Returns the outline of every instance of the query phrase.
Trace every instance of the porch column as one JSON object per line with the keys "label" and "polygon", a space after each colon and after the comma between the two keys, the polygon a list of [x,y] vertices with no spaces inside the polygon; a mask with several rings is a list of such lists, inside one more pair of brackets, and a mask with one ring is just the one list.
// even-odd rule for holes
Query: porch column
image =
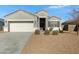
{"label": "porch column", "polygon": [[61,21],[59,21],[59,26],[60,30],[62,30],[61,23]]}
{"label": "porch column", "polygon": [[37,17],[37,28],[40,29],[39,22],[39,17]]}
{"label": "porch column", "polygon": [[48,18],[46,18],[46,29],[48,29]]}

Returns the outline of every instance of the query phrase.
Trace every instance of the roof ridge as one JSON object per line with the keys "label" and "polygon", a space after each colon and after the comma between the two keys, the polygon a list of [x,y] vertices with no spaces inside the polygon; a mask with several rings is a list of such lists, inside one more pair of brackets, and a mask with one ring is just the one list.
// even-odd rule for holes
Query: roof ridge
{"label": "roof ridge", "polygon": [[41,10],[39,10],[35,12],[35,14],[41,11],[49,12],[47,10],[43,9]]}
{"label": "roof ridge", "polygon": [[57,16],[51,16],[48,18],[56,17],[54,18],[59,18],[61,21],[61,18]]}
{"label": "roof ridge", "polygon": [[28,11],[20,9],[18,9],[14,11],[9,13],[8,14],[3,17],[5,17],[9,15],[18,11],[21,11],[26,12],[32,15],[37,16],[32,13]]}

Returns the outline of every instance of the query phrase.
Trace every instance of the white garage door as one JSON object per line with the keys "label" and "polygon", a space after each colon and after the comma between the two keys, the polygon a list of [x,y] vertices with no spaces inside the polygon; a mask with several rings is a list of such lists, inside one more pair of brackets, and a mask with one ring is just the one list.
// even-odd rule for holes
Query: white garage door
{"label": "white garage door", "polygon": [[34,29],[34,23],[10,23],[10,26],[9,31],[12,32],[32,32]]}

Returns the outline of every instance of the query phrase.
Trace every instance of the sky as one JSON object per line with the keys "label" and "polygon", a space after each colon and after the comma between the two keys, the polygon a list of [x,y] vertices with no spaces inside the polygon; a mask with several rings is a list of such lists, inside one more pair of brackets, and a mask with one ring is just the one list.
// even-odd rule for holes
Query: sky
{"label": "sky", "polygon": [[48,16],[55,16],[60,17],[62,22],[68,20],[69,16],[70,18],[70,13],[69,15],[70,11],[71,11],[75,9],[79,10],[77,9],[79,9],[79,5],[0,5],[0,18],[4,18],[4,16],[12,12],[20,9],[21,10],[25,10],[30,12],[34,14],[36,12],[40,10],[47,10],[48,12]]}

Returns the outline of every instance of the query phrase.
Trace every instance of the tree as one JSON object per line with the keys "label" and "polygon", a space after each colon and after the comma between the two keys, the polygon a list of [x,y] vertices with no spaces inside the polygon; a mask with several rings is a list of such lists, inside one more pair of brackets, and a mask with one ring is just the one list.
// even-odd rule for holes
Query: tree
{"label": "tree", "polygon": [[74,20],[75,20],[79,19],[79,10],[75,10],[75,9],[69,12],[69,13],[71,17],[70,18]]}
{"label": "tree", "polygon": [[[77,28],[77,34],[78,36],[79,26],[79,10],[73,10],[69,13],[71,17],[70,18],[74,20],[74,24],[76,24]],[[72,21],[72,23],[73,23],[73,22]]]}

